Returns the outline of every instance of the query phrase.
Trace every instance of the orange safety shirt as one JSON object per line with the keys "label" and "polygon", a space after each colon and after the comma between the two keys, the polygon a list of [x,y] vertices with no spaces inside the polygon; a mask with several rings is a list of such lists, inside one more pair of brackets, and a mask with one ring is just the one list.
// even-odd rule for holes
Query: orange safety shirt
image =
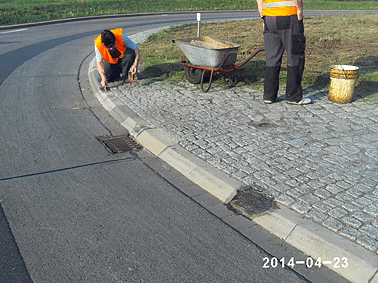
{"label": "orange safety shirt", "polygon": [[275,0],[264,0],[263,3],[262,7],[263,15],[261,16],[269,16],[273,17],[282,16],[289,16],[296,15],[297,13],[297,8],[294,2],[295,1]]}
{"label": "orange safety shirt", "polygon": [[[95,44],[101,55],[105,61],[111,64],[115,64],[118,62],[118,58],[113,58],[110,53],[109,51],[102,42],[101,37],[101,35],[94,40]],[[115,36],[116,39],[115,44],[116,48],[120,51],[121,55],[120,54],[119,58],[123,58],[122,57],[127,48],[124,43],[122,27],[118,29],[111,30],[111,31]]]}

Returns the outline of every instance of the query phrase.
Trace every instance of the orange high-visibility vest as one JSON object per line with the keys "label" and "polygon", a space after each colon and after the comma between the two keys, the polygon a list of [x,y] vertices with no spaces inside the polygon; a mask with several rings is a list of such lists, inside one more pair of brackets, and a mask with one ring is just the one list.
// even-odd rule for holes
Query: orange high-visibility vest
{"label": "orange high-visibility vest", "polygon": [[297,13],[297,8],[294,2],[295,1],[279,0],[264,0],[262,8],[263,14],[262,16],[270,16],[274,17],[281,16],[287,16],[296,15]]}
{"label": "orange high-visibility vest", "polygon": [[[101,37],[101,35],[94,40],[96,46],[104,60],[111,64],[115,64],[118,62],[118,58],[112,58],[112,57],[109,51],[102,42]],[[122,57],[127,48],[124,43],[122,27],[118,29],[111,30],[111,31],[115,36],[116,40],[115,43],[116,48],[121,52],[121,54],[119,58],[123,58]]]}

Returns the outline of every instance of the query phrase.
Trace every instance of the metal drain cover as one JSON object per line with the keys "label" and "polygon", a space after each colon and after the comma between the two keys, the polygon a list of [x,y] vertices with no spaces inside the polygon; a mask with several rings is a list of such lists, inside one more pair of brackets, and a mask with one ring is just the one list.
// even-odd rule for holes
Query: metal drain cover
{"label": "metal drain cover", "polygon": [[105,146],[113,153],[118,153],[130,151],[137,151],[142,149],[143,147],[134,140],[134,138],[129,135],[122,135],[118,136],[107,136],[97,137],[100,142]]}

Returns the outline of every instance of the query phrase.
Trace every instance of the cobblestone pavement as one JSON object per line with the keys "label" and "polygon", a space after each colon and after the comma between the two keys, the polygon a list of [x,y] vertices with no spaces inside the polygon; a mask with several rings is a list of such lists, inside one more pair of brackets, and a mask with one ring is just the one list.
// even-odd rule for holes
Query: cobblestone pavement
{"label": "cobblestone pavement", "polygon": [[141,80],[135,84],[120,85],[112,91],[120,100],[154,127],[159,128],[178,141],[181,146],[221,170],[249,185],[259,188],[274,197],[276,201],[373,252],[378,252],[378,152],[378,117],[377,106],[358,101],[347,104],[337,104],[328,100],[328,91],[309,91],[305,96],[313,99],[313,104],[301,106],[287,104],[281,90],[281,101],[270,105],[262,104],[262,92],[245,87],[237,87],[230,89],[219,89],[213,88],[207,93],[203,93],[195,86],[186,83],[182,86],[171,86],[151,80]]}

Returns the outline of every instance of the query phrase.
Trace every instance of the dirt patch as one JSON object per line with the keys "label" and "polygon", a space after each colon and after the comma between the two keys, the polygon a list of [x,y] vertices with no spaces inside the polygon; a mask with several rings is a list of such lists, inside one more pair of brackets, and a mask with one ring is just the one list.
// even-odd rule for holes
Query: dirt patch
{"label": "dirt patch", "polygon": [[273,208],[277,208],[276,202],[270,197],[258,189],[250,187],[248,187],[238,192],[234,199],[229,203],[229,208],[234,210],[250,218],[252,218],[265,212]]}

